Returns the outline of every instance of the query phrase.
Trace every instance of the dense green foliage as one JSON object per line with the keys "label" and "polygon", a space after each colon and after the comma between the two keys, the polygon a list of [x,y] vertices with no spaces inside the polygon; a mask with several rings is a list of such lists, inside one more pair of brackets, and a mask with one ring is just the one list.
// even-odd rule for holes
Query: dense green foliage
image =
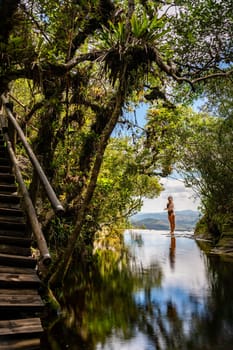
{"label": "dense green foliage", "polygon": [[197,115],[189,126],[187,125],[182,138],[185,142],[185,146],[181,146],[181,158],[178,166],[181,171],[185,172],[186,181],[196,189],[202,199],[203,210],[208,229],[214,235],[217,240],[219,239],[224,230],[224,224],[228,224],[232,225],[232,185],[233,166],[232,149],[232,115],[223,119],[212,117],[202,114],[198,119]]}

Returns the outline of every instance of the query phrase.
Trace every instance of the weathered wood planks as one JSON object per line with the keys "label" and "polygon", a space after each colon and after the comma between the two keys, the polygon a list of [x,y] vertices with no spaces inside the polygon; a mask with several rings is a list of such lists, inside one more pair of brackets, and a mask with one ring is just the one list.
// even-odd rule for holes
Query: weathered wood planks
{"label": "weathered wood planks", "polygon": [[31,249],[30,247],[32,242],[31,233],[27,226],[27,222],[23,211],[21,208],[21,199],[17,192],[17,187],[15,183],[15,178],[11,170],[11,166],[10,161],[0,134],[0,350],[40,350],[40,338],[43,331],[40,318],[44,310],[44,304],[38,292],[41,284],[40,280],[36,272],[36,261],[31,255]]}
{"label": "weathered wood planks", "polygon": [[14,255],[10,254],[6,254],[0,253],[0,265],[9,266],[18,266],[31,268],[35,268],[36,264],[36,260],[30,256],[27,257],[23,256]]}
{"label": "weathered wood planks", "polygon": [[[43,330],[41,324],[40,320],[37,318],[31,318],[27,319],[11,320],[4,321],[0,321],[0,335],[19,334],[24,334],[40,332]],[[1,350],[1,345],[0,348]]]}
{"label": "weathered wood planks", "polygon": [[2,339],[2,341],[0,341],[1,346],[0,347],[1,350],[39,350],[40,348],[40,339],[37,337],[36,337],[29,339],[13,339],[9,336],[8,338]]}
{"label": "weathered wood planks", "polygon": [[38,277],[35,272],[33,274],[13,273],[1,273],[0,276],[0,287],[5,287],[6,285],[19,288],[24,287],[22,288],[27,288],[29,287],[34,288],[38,288],[40,284],[40,281]]}

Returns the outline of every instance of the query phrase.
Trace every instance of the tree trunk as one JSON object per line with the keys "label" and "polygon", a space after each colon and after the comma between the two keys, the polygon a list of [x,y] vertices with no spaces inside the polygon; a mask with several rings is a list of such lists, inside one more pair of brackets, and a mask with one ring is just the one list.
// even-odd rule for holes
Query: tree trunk
{"label": "tree trunk", "polygon": [[119,86],[116,96],[114,108],[112,115],[105,127],[100,138],[96,152],[96,156],[95,159],[88,182],[82,194],[82,203],[79,203],[79,209],[73,233],[69,240],[68,244],[62,259],[59,263],[57,269],[51,277],[49,282],[51,286],[56,285],[57,281],[59,281],[62,275],[64,280],[71,263],[74,250],[75,250],[76,243],[79,237],[87,210],[92,198],[95,188],[103,157],[108,141],[121,113],[124,101],[125,93],[125,89],[123,88],[126,84],[125,79],[125,74],[122,74],[122,79]]}

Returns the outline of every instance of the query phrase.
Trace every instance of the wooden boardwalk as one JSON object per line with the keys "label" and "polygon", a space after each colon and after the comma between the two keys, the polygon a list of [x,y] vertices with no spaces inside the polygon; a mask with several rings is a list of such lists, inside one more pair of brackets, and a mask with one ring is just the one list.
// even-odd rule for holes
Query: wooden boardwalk
{"label": "wooden boardwalk", "polygon": [[36,272],[36,261],[31,255],[31,244],[32,242],[31,233],[28,229],[25,216],[21,206],[21,199],[17,192],[17,188],[11,166],[10,159],[1,134],[0,135],[0,350],[31,349],[40,349],[40,338],[43,332],[40,316],[42,315],[44,309],[44,305],[38,292],[41,283]]}

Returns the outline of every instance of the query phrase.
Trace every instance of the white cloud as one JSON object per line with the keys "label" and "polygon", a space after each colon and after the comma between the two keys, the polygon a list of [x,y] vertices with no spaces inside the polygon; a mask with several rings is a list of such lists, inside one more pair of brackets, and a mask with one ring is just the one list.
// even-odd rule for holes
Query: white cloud
{"label": "white cloud", "polygon": [[162,182],[164,189],[159,197],[154,199],[145,199],[143,207],[142,206],[141,212],[145,212],[150,213],[163,211],[166,206],[167,202],[167,197],[171,194],[173,197],[175,208],[176,211],[185,210],[197,210],[200,203],[199,199],[195,199],[194,193],[191,188],[186,188],[182,180],[180,179],[164,179]]}

